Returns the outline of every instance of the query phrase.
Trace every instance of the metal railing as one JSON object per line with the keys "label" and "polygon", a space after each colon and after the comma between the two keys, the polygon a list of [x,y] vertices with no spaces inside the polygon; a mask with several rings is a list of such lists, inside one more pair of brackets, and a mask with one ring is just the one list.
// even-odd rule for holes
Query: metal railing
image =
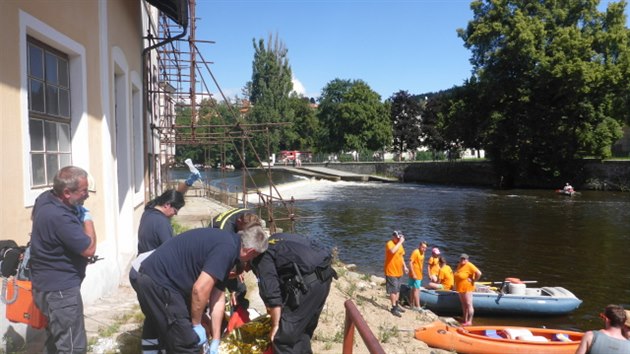
{"label": "metal railing", "polygon": [[377,338],[374,335],[361,314],[351,300],[345,300],[344,305],[346,310],[344,334],[343,349],[342,354],[353,354],[354,334],[354,329],[356,328],[370,353],[371,354],[386,354]]}

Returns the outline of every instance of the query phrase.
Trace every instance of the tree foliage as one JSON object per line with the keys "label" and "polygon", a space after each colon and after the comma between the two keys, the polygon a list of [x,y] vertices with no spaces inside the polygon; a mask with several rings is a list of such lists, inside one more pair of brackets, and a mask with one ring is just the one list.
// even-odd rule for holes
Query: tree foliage
{"label": "tree foliage", "polygon": [[[291,69],[287,55],[288,51],[285,47],[284,43],[280,41],[277,34],[275,38],[270,35],[266,44],[263,39],[253,40],[254,54],[252,77],[251,82],[247,84],[247,90],[250,94],[249,99],[253,107],[248,117],[249,122],[258,124],[284,122],[293,120],[293,113],[290,109],[289,96],[293,89]],[[260,131],[251,134],[252,143],[255,151],[259,154],[261,160],[266,160],[266,155],[279,149],[281,133],[279,128],[269,128],[268,134],[264,134]],[[253,152],[247,155],[250,163],[253,158]]]}
{"label": "tree foliage", "polygon": [[[478,134],[484,141],[486,151],[495,163],[500,173],[510,180],[522,175],[552,178],[574,172],[576,160],[587,156],[608,157],[611,145],[621,136],[621,124],[628,119],[630,67],[629,33],[625,26],[625,0],[610,4],[606,12],[602,13],[597,10],[598,1],[566,0],[562,1],[476,0],[471,3],[474,17],[465,30],[459,30],[459,35],[471,51],[475,86],[479,93],[476,100],[484,100],[482,105],[477,104],[483,117],[484,132]],[[467,94],[466,105],[473,105],[474,99]],[[469,107],[457,108],[460,113],[473,110]]]}
{"label": "tree foliage", "polygon": [[196,163],[202,163],[214,166],[220,163],[225,164],[239,165],[239,156],[235,152],[235,146],[234,142],[227,138],[227,132],[233,128],[225,126],[233,125],[237,123],[239,119],[238,114],[228,103],[222,101],[218,102],[211,98],[202,100],[199,104],[198,111],[198,120],[193,131],[191,119],[191,111],[190,107],[180,107],[177,111],[177,125],[186,127],[178,129],[180,136],[196,137],[197,144],[192,141],[186,144],[179,144],[176,148],[176,154],[180,163],[187,158],[191,158]]}
{"label": "tree foliage", "polygon": [[390,121],[386,104],[382,103],[379,95],[375,92],[364,82],[360,80],[351,81],[351,80],[334,79],[326,85],[322,91],[318,116],[321,127],[320,146],[323,152],[328,152],[380,150],[391,143],[392,134]]}
{"label": "tree foliage", "polygon": [[393,142],[392,147],[394,152],[401,153],[407,151],[414,151],[421,145],[422,135],[421,125],[422,123],[422,112],[423,108],[418,98],[413,96],[406,91],[401,90],[390,97],[390,116],[393,134]]}
{"label": "tree foliage", "polygon": [[315,151],[317,144],[317,137],[319,133],[319,122],[316,115],[316,110],[311,104],[310,100],[305,97],[301,97],[293,93],[289,99],[289,108],[292,112],[292,124],[282,129],[282,138],[280,142],[279,149],[284,150]]}

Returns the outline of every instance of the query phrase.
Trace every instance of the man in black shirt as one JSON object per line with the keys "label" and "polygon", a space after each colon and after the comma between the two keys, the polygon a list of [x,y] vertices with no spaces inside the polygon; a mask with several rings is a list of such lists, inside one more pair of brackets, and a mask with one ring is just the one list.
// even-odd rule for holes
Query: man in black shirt
{"label": "man in black shirt", "polygon": [[189,230],[165,242],[141,263],[137,283],[138,298],[143,312],[148,320],[156,324],[158,331],[160,344],[164,345],[168,353],[185,353],[198,354],[207,339],[205,330],[201,323],[206,307],[210,307],[212,326],[211,330],[213,339],[210,348],[210,353],[218,352],[225,303],[224,290],[230,271],[236,263],[249,261],[267,249],[267,239],[264,230],[259,226],[237,233],[208,228]]}
{"label": "man in black shirt", "polygon": [[319,317],[329,293],[332,279],[336,274],[331,265],[331,253],[316,246],[303,236],[294,234],[279,233],[270,236],[268,250],[255,258],[252,262],[252,269],[258,278],[260,295],[269,311],[272,322],[271,338],[274,353],[312,353],[310,340],[318,323]]}

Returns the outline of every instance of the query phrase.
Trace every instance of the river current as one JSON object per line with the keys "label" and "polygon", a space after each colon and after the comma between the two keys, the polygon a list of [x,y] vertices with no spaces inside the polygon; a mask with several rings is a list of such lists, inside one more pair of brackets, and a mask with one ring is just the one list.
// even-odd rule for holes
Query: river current
{"label": "river current", "polygon": [[[338,182],[315,180],[274,172],[274,181],[284,199],[295,198],[297,219],[295,230],[316,240],[327,247],[335,247],[342,262],[357,265],[358,271],[383,276],[384,244],[390,239],[392,230],[400,228],[406,236],[405,248],[407,258],[420,241],[426,241],[431,247],[438,247],[454,268],[460,253],[467,253],[471,260],[483,273],[482,281],[500,281],[507,277],[538,281],[527,286],[562,286],[584,301],[577,310],[566,316],[535,318],[475,318],[475,324],[505,324],[585,330],[600,328],[603,324],[597,316],[607,304],[615,303],[630,308],[630,281],[628,249],[630,245],[630,193],[614,192],[581,191],[573,197],[562,196],[548,190],[500,190],[419,184]],[[211,184],[226,183],[238,189],[242,182],[239,171],[226,175],[207,171]],[[256,176],[248,184],[264,185],[263,176]],[[291,226],[280,224],[285,230]]]}

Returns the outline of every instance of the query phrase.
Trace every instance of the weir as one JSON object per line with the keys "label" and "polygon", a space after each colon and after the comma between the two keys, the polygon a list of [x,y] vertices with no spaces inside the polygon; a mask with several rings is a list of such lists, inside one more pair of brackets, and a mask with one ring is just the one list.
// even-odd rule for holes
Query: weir
{"label": "weir", "polygon": [[285,171],[293,174],[335,181],[343,180],[341,181],[366,182],[370,181],[391,182],[397,182],[398,179],[391,177],[363,174],[339,170],[321,166],[312,166],[307,166],[298,167],[280,166],[273,166],[272,169]]}

